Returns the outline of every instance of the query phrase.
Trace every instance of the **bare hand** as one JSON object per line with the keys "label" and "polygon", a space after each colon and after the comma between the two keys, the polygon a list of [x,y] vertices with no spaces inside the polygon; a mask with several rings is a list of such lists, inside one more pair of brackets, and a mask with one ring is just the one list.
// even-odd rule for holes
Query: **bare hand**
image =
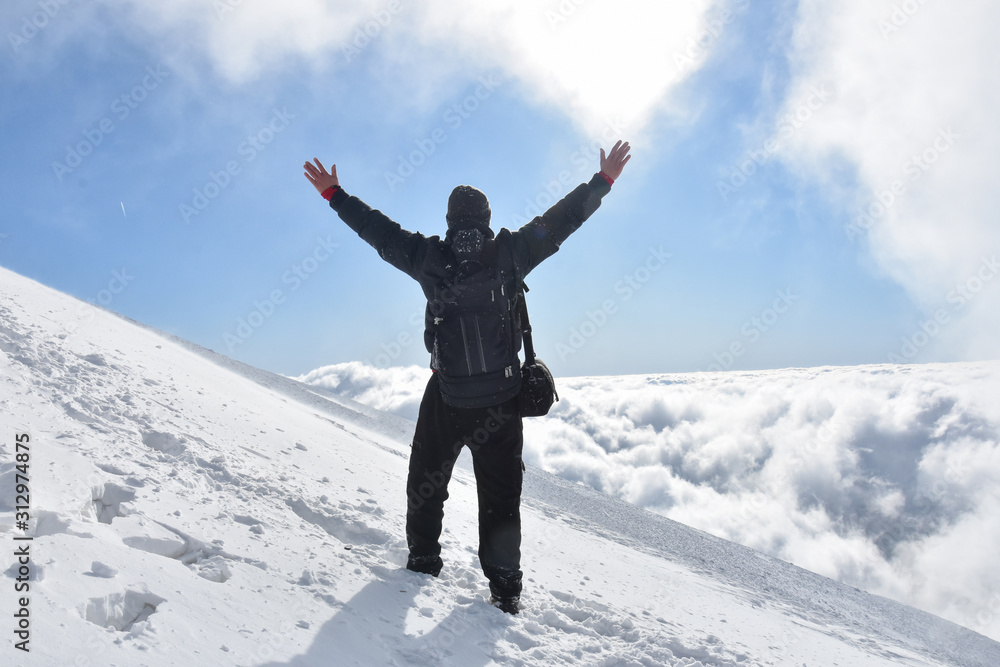
{"label": "bare hand", "polygon": [[620,176],[626,163],[628,162],[631,156],[629,154],[630,147],[628,142],[623,143],[620,139],[611,150],[610,154],[606,158],[604,149],[600,149],[600,163],[601,171],[613,180],[617,180]]}
{"label": "bare hand", "polygon": [[339,186],[339,181],[337,175],[336,165],[331,165],[331,173],[327,171],[318,158],[314,158],[315,165],[307,161],[304,165],[305,175],[320,194],[332,186]]}

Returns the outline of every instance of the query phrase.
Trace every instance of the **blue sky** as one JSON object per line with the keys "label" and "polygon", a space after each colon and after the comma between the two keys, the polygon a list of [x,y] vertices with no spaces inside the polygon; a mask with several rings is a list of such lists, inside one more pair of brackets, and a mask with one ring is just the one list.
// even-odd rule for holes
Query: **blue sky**
{"label": "blue sky", "polygon": [[357,360],[377,365],[427,365],[419,320],[424,303],[416,283],[383,262],[330,211],[301,174],[306,158],[337,164],[343,187],[416,232],[443,234],[446,197],[460,182],[477,186],[489,195],[496,227],[514,227],[598,170],[597,146],[628,138],[634,157],[597,214],[528,280],[538,354],[562,376],[997,358],[1000,347],[995,253],[1000,249],[990,164],[997,153],[998,51],[986,28],[999,11],[989,3],[815,2],[497,2],[291,2],[268,6],[233,1],[156,3],[8,2],[0,12],[4,215],[0,225],[0,264],[55,288],[266,369],[296,375],[326,364]]}

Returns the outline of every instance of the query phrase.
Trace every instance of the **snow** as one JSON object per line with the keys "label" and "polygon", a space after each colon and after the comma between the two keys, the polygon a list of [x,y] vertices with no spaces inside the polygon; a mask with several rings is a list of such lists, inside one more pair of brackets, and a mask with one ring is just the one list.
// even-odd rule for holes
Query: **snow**
{"label": "snow", "polygon": [[[476,558],[475,488],[466,456],[456,470],[446,511],[443,574],[438,580],[406,571],[403,533],[404,485],[411,422],[297,381],[255,369],[83,303],[0,268],[0,529],[4,543],[2,617],[8,620],[4,660],[17,665],[828,665],[1000,665],[1000,644],[963,627],[885,598],[877,597],[530,467],[524,498],[524,612],[511,618],[486,603],[488,592]],[[13,539],[26,534],[14,525],[14,437],[30,434],[30,543]],[[30,654],[13,648],[14,612],[18,594],[30,597]],[[30,592],[16,594],[14,544],[30,544]],[[888,512],[898,505],[890,496],[883,504]]]}

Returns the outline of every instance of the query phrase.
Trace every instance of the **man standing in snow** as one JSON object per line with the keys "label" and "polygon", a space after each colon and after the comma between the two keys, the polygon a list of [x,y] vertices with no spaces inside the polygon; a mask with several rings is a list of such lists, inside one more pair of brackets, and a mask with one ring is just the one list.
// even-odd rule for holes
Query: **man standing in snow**
{"label": "man standing in snow", "polygon": [[[520,506],[523,473],[522,452],[522,420],[518,410],[520,332],[512,304],[523,277],[549,256],[594,213],[630,158],[628,142],[618,141],[608,155],[600,149],[600,171],[587,183],[581,184],[555,205],[514,232],[503,229],[496,235],[490,227],[491,211],[487,197],[476,188],[460,184],[450,195],[446,217],[448,229],[444,239],[410,232],[340,187],[335,164],[329,172],[318,159],[304,164],[305,176],[343,220],[386,261],[418,281],[427,299],[424,340],[431,359],[432,374],[422,397],[409,461],[406,526],[410,570],[437,576],[442,568],[440,538],[447,488],[456,459],[465,445],[472,451],[479,503],[480,563],[489,581],[493,604],[508,613],[518,613],[522,587]],[[490,296],[484,307],[496,312],[477,311],[467,303],[477,291]]]}

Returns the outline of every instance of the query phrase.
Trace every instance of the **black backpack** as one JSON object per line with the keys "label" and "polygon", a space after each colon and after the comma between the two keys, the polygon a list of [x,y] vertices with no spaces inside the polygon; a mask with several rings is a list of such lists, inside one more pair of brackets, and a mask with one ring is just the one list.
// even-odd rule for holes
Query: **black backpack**
{"label": "black backpack", "polygon": [[453,272],[435,286],[433,298],[428,304],[434,327],[431,368],[442,375],[442,391],[447,403],[460,407],[495,404],[515,394],[520,383],[518,352],[521,346],[521,336],[516,306],[518,293],[513,262],[505,270],[499,260],[501,245],[509,244],[509,232],[502,230],[495,242],[486,244],[476,259],[455,260]]}

